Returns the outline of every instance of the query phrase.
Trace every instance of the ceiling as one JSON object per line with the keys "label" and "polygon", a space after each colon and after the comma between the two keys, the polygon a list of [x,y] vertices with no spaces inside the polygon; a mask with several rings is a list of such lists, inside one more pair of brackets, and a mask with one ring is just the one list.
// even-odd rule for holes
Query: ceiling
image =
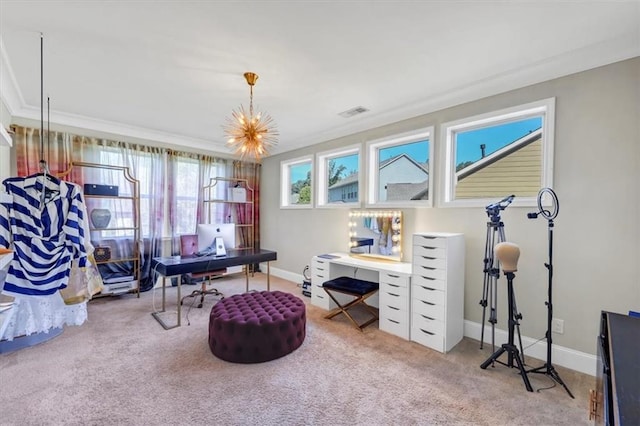
{"label": "ceiling", "polygon": [[[254,90],[254,107],[271,115],[280,133],[279,144],[271,153],[284,152],[390,123],[501,92],[640,55],[640,1],[314,1],[18,1],[0,0],[0,96],[14,118],[40,120],[40,33],[44,33],[44,98],[50,97],[50,123],[90,129],[231,155],[225,144],[222,124],[241,103],[248,108],[250,90],[242,74],[250,70],[260,75]],[[369,111],[347,119],[338,114],[361,105]]]}

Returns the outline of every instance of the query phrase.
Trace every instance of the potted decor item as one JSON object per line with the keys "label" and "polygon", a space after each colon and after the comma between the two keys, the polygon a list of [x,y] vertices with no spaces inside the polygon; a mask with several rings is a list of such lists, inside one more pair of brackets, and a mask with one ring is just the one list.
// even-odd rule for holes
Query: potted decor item
{"label": "potted decor item", "polygon": [[93,209],[90,215],[91,221],[94,227],[100,229],[106,228],[109,223],[111,218],[111,214],[110,210],[106,209]]}

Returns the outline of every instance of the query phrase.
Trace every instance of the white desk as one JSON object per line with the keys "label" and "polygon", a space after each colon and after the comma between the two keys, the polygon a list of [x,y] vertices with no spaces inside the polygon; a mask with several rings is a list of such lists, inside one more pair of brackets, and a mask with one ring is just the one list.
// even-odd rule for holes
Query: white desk
{"label": "white desk", "polygon": [[[329,255],[337,257],[329,259],[318,256],[312,258],[311,273],[312,293],[311,300],[312,304],[326,310],[333,310],[336,306],[323,289],[323,282],[342,276],[346,276],[379,283],[380,287],[378,294],[367,299],[367,304],[379,308],[379,329],[397,335],[405,339],[409,339],[410,325],[410,280],[412,268],[410,263],[372,260],[352,257],[345,253],[332,253]],[[340,303],[347,302],[352,299],[346,295],[337,295]]]}
{"label": "white desk", "polygon": [[[312,304],[328,311],[336,307],[322,287],[324,282],[340,276],[347,276],[380,283],[378,297],[367,298],[368,304],[379,308],[379,329],[442,352],[448,352],[462,339],[464,326],[464,280],[465,250],[464,235],[457,233],[446,233],[431,232],[413,234],[413,263],[378,261],[352,257],[344,253],[332,253],[337,258],[327,259],[316,255],[312,260]],[[348,296],[344,295],[344,300],[338,299],[341,303],[350,301]]]}

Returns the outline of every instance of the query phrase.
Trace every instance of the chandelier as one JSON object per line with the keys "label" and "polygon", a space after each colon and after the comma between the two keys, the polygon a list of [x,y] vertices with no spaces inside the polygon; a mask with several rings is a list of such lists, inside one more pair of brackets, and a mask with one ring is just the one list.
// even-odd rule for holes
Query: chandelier
{"label": "chandelier", "polygon": [[242,159],[246,157],[252,157],[259,162],[262,156],[268,155],[268,150],[277,144],[277,139],[278,133],[272,119],[268,114],[264,114],[259,112],[254,116],[253,103],[253,88],[258,78],[257,74],[251,72],[247,72],[243,74],[250,87],[250,101],[248,115],[242,105],[237,110],[232,110],[232,116],[227,118],[226,123],[223,127],[227,141],[227,146],[231,147],[235,149],[235,154],[239,154]]}

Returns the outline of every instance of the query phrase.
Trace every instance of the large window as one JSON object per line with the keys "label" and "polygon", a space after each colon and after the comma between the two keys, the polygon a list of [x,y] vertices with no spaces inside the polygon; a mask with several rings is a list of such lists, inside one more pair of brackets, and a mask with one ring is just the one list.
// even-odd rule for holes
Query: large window
{"label": "large window", "polygon": [[361,147],[358,145],[318,154],[318,159],[317,163],[318,167],[318,186],[317,205],[327,207],[346,206],[351,207],[355,205],[359,205],[360,197],[360,169]]}
{"label": "large window", "polygon": [[199,160],[185,157],[176,157],[172,160],[175,161],[174,172],[175,176],[174,189],[176,196],[176,211],[181,213],[176,216],[173,232],[177,235],[186,234],[192,234],[196,231],[197,219],[196,210],[197,212],[198,197],[201,190],[198,184],[200,171]]}
{"label": "large window", "polygon": [[442,128],[442,139],[445,143],[443,154],[441,188],[441,206],[474,206],[485,205],[512,194],[516,196],[514,203],[524,205],[533,203],[540,189],[552,185],[553,156],[554,114],[554,98],[444,124]]}
{"label": "large window", "polygon": [[306,156],[299,158],[281,162],[281,207],[300,208],[308,208],[312,207],[313,193],[313,156]]}
{"label": "large window", "polygon": [[433,183],[431,177],[431,172],[433,152],[433,143],[431,143],[433,128],[429,128],[368,143],[368,185],[367,189],[368,197],[367,202],[371,205],[377,205],[386,204],[394,206],[405,206],[431,205]]}

